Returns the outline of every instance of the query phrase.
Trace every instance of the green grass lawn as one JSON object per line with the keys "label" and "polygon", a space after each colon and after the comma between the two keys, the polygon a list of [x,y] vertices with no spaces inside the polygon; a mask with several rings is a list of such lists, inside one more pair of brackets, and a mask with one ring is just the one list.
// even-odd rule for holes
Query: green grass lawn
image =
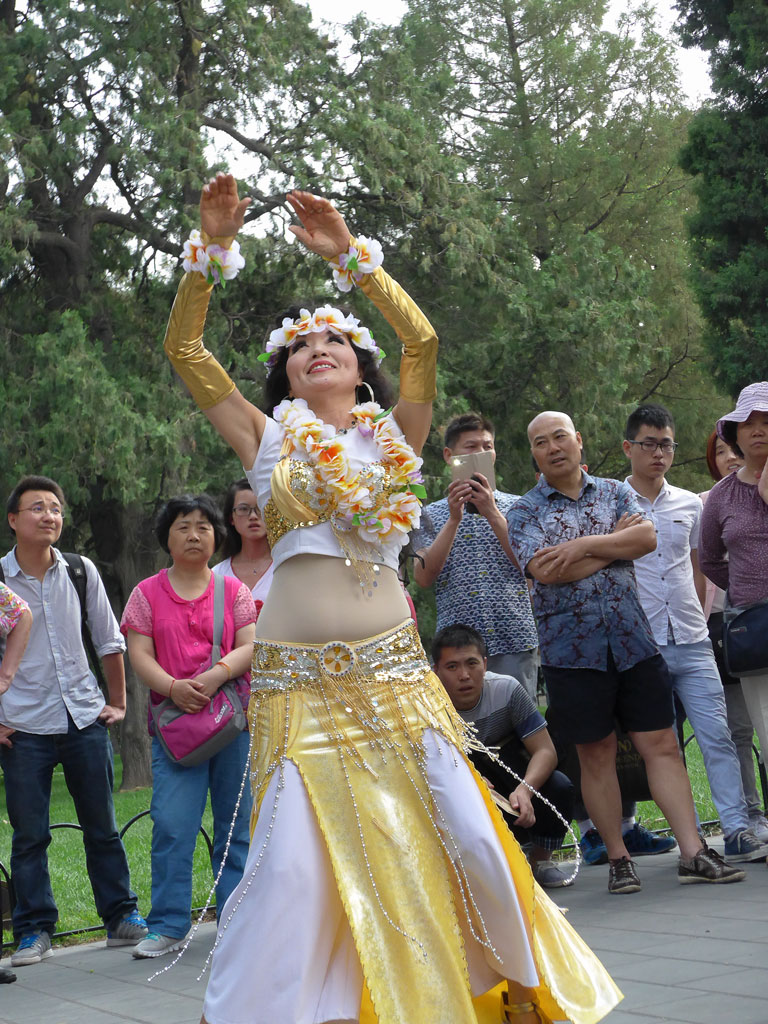
{"label": "green grass lawn", "polygon": [[[102,924],[96,912],[86,869],[81,833],[73,829],[53,829],[49,852],[49,862],[52,886],[60,914],[57,931],[69,931]],[[148,815],[133,824],[124,837],[130,868],[132,885],[139,898],[139,908],[143,914],[149,913],[151,877],[150,862],[151,822]],[[204,906],[213,879],[205,840],[199,835],[195,853],[193,880],[193,907]],[[64,781],[63,773],[59,767],[54,773],[50,819],[52,823],[77,823],[76,813]],[[114,799],[118,828],[122,828],[133,816],[149,808],[151,788],[126,792],[115,792]],[[6,815],[4,786],[0,780],[0,861],[10,868],[11,829]],[[204,815],[203,826],[212,837],[212,819],[209,802]],[[117,756],[115,762],[116,781],[121,778],[123,768]],[[9,933],[4,934],[5,941],[9,939]],[[94,938],[103,937],[96,932]]]}

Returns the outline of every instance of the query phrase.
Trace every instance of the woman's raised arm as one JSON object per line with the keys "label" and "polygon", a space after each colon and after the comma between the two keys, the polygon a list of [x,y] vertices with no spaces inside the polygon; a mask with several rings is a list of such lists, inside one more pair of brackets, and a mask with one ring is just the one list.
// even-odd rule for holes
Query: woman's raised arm
{"label": "woman's raised arm", "polygon": [[[187,386],[196,402],[220,435],[234,450],[245,467],[250,468],[256,456],[265,424],[265,415],[244,397],[226,372],[203,344],[203,333],[212,286],[200,272],[192,271],[185,274],[176,297],[167,328],[164,347],[174,368]],[[232,175],[220,174],[203,188],[200,203],[202,241],[229,249],[237,232],[241,228],[250,199],[239,199],[236,182]]]}
{"label": "woman's raised arm", "polygon": [[[432,417],[432,403],[436,395],[436,363],[438,339],[430,323],[415,303],[395,281],[380,268],[371,273],[363,274],[358,283],[366,295],[379,309],[395,331],[402,345],[400,369],[400,393],[394,414],[410,445],[419,454],[429,434]],[[307,248],[335,264],[348,251],[353,240],[342,216],[329,201],[302,191],[293,191],[286,197],[302,223],[301,227],[294,226],[290,229]]]}

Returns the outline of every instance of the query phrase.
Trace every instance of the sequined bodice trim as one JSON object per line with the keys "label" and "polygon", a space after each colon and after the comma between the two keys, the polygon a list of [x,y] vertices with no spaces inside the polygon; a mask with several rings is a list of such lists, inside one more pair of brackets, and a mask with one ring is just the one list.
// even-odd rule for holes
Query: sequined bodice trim
{"label": "sequined bodice trim", "polygon": [[[304,527],[311,527],[324,522],[333,522],[338,507],[334,497],[328,490],[316,468],[306,461],[283,455],[289,464],[290,493],[312,514],[303,520],[297,521],[283,514],[271,496],[264,507],[264,518],[269,543],[271,548],[289,531]],[[381,462],[375,462],[362,467],[357,477],[358,485],[368,489],[378,504],[382,504],[394,493],[390,469]]]}

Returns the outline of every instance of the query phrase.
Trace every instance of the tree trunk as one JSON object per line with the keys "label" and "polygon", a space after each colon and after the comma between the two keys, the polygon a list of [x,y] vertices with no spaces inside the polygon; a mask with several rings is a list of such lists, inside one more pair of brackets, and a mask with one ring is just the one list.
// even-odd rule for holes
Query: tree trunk
{"label": "tree trunk", "polygon": [[[162,555],[154,538],[151,520],[145,507],[138,504],[125,507],[94,494],[91,503],[90,523],[95,551],[104,570],[103,576],[115,613],[119,617],[135,584],[158,571],[158,563],[162,561]],[[125,718],[118,728],[118,745],[124,769],[120,789],[127,790],[152,786],[150,739],[147,730],[148,690],[136,676],[126,657],[127,710]]]}

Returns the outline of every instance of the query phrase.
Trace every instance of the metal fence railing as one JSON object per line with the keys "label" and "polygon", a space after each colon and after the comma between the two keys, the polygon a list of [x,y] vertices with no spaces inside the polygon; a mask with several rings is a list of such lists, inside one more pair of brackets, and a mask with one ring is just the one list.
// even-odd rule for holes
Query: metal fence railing
{"label": "metal fence railing", "polygon": [[[0,860],[0,883],[2,883],[3,895],[7,895],[7,901],[3,898],[2,913],[2,929],[10,928],[10,919],[15,903],[15,895],[11,876],[6,866]],[[105,925],[101,923],[97,925],[85,926],[78,928],[54,933],[54,938],[60,938],[92,932],[105,931]],[[132,816],[119,831],[121,840],[136,822],[149,815],[150,809],[146,809]],[[207,849],[209,860],[213,859],[213,846],[211,838],[205,828],[201,826],[198,833],[203,837]],[[50,825],[51,831],[62,829],[70,829],[82,832],[82,827],[75,823],[58,823]],[[7,941],[0,941],[0,950],[8,949],[16,944],[10,937]],[[198,913],[204,909],[203,907],[193,908],[193,913]]]}

